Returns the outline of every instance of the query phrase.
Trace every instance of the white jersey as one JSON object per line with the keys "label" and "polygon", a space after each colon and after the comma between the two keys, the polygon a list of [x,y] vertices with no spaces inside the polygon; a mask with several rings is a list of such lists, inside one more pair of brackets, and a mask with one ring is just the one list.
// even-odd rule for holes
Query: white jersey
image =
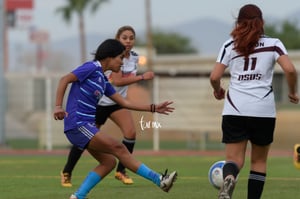
{"label": "white jersey", "polygon": [[273,90],[272,87],[273,74],[276,61],[281,55],[287,54],[287,50],[279,39],[262,36],[255,48],[254,52],[250,54],[248,58],[242,56],[233,50],[234,46],[233,40],[230,39],[224,43],[218,55],[217,62],[225,65],[230,70],[230,83],[224,104],[223,115],[236,115],[243,116],[266,117],[276,117],[275,103]]}
{"label": "white jersey", "polygon": [[[131,51],[129,57],[123,59],[123,64],[121,67],[122,77],[126,77],[132,75],[136,75],[137,71],[138,60],[139,58],[138,54],[133,51]],[[114,101],[109,98],[105,96],[104,96],[99,100],[98,105],[104,106],[108,106],[116,104]],[[128,85],[124,86],[117,87],[119,86],[114,86],[114,87],[116,91],[117,92],[122,95],[122,97],[126,98],[127,96]],[[109,81],[113,84],[111,76],[112,71],[106,71],[105,74]]]}

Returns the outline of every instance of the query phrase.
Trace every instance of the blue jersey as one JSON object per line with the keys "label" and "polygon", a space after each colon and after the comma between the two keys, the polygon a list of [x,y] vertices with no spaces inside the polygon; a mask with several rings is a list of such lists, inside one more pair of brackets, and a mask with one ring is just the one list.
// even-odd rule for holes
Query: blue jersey
{"label": "blue jersey", "polygon": [[103,95],[110,96],[116,92],[112,85],[108,81],[103,72],[100,62],[96,61],[92,62],[87,62],[80,66],[71,72],[79,79],[75,82],[73,82],[69,93],[66,108],[67,116],[64,120],[64,131],[75,129],[88,123],[95,123],[96,106],[99,100]]}

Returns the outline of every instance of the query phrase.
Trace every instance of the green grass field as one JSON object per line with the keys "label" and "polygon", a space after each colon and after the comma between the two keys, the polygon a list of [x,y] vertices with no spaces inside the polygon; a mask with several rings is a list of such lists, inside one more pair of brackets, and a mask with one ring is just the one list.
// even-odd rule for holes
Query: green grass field
{"label": "green grass field", "polygon": [[[137,156],[137,159],[141,160],[149,166],[157,171],[163,172],[166,167],[170,170],[177,170],[179,175],[177,180],[172,190],[168,193],[163,192],[152,183],[132,173],[129,173],[135,182],[133,185],[126,186],[115,180],[111,174],[106,178],[91,191],[89,195],[89,199],[99,199],[104,198],[119,199],[151,199],[155,198],[162,199],[168,198],[173,199],[210,199],[217,198],[217,190],[210,185],[207,178],[207,173],[210,166],[214,161],[221,160],[223,157],[183,156],[185,157],[171,156],[164,157],[160,156]],[[95,166],[97,162],[88,155],[84,155],[75,169],[73,175],[73,188],[64,188],[60,186],[60,180],[59,173],[66,159],[66,155],[13,155],[9,156],[3,155],[0,158],[0,198],[7,199],[68,199],[71,193],[73,193],[80,184],[89,170]],[[271,199],[293,199],[298,198],[300,179],[300,170],[295,169],[292,162],[292,157],[271,157],[269,160],[269,171],[267,180],[262,198]],[[248,162],[240,174],[238,183],[233,196],[236,199],[242,199],[246,198],[246,191],[248,171]]]}

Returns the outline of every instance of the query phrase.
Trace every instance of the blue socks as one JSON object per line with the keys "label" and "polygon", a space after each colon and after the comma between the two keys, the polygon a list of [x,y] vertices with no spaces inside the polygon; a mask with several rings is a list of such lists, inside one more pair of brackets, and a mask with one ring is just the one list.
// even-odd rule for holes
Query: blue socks
{"label": "blue socks", "polygon": [[[99,176],[96,172],[92,171],[91,170],[79,188],[75,193],[76,197],[79,199],[84,199],[93,187],[101,181],[101,176]],[[136,173],[141,176],[151,181],[157,185],[158,186],[160,186],[160,174],[157,173],[146,166],[147,165],[141,164],[138,169]]]}
{"label": "blue socks", "polygon": [[160,174],[157,173],[146,166],[147,165],[141,164],[136,173],[141,176],[151,181],[157,185],[158,186],[160,186]]}
{"label": "blue socks", "polygon": [[96,172],[92,171],[91,170],[79,188],[75,193],[76,197],[79,199],[84,199],[91,189],[97,184],[101,181],[101,176],[99,176]]}

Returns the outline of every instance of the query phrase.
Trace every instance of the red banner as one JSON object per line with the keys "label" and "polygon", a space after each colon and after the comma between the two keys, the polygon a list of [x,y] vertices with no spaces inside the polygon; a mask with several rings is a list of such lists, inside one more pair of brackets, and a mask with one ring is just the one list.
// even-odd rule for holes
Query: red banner
{"label": "red banner", "polygon": [[32,9],[33,7],[33,0],[5,0],[5,7],[6,11],[13,11],[17,9]]}

